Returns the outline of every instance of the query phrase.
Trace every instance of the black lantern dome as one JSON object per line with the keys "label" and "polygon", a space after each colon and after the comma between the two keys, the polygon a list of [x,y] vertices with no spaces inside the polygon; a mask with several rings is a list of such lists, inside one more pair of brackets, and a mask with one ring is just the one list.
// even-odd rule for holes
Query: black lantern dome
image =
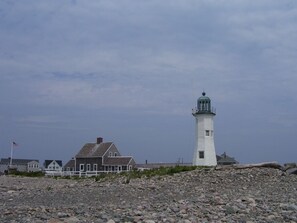
{"label": "black lantern dome", "polygon": [[201,97],[198,98],[197,103],[197,109],[195,113],[198,114],[213,114],[215,115],[214,111],[213,113],[213,108],[211,106],[211,101],[209,97],[207,97],[205,92],[203,92]]}

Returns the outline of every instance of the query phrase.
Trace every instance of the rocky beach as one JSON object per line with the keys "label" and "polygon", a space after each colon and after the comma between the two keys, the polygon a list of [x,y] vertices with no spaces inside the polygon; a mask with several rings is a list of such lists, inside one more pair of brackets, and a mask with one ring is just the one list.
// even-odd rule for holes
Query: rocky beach
{"label": "rocky beach", "polygon": [[87,179],[57,179],[49,177],[34,178],[11,176],[0,176],[0,221],[13,223],[22,222],[39,223],[44,222],[51,223],[106,222],[110,223],[117,222],[143,222],[147,223],[162,222],[178,222],[182,223],[199,222],[240,222],[244,223],[261,222],[297,222],[297,175],[276,169],[255,167],[256,168],[238,169],[229,168],[217,170],[213,169],[204,169],[163,176],[156,176],[149,178],[126,179],[123,175],[112,179],[105,179],[97,181],[91,178]]}

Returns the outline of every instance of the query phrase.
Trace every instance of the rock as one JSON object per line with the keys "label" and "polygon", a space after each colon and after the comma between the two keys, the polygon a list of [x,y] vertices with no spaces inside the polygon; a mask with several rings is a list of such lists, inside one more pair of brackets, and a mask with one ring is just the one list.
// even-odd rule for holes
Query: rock
{"label": "rock", "polygon": [[81,221],[76,217],[68,217],[70,218],[66,218],[65,217],[64,222],[69,223],[77,223]]}
{"label": "rock", "polygon": [[53,219],[48,220],[47,223],[61,223],[64,221],[60,221],[62,220],[51,218]]}
{"label": "rock", "polygon": [[293,204],[282,204],[284,203],[280,204],[280,208],[285,209],[283,210],[288,210],[297,211],[297,205]]}
{"label": "rock", "polygon": [[64,218],[69,217],[69,214],[61,212],[57,212],[59,213],[57,214],[59,218]]}
{"label": "rock", "polygon": [[288,206],[288,210],[290,210],[297,211],[297,205],[293,204],[289,204]]}
{"label": "rock", "polygon": [[236,212],[236,211],[233,207],[229,206],[226,206],[225,213],[228,215],[237,213]]}
{"label": "rock", "polygon": [[267,215],[267,220],[271,220],[270,221],[275,219],[275,215],[269,215],[268,217]]}
{"label": "rock", "polygon": [[287,170],[292,168],[296,168],[297,167],[297,163],[285,163],[284,165],[284,169]]}
{"label": "rock", "polygon": [[248,164],[238,164],[222,166],[218,166],[215,168],[216,170],[231,169],[240,169],[257,168],[273,168],[278,169],[283,171],[284,169],[285,168],[276,162],[263,162],[265,163]]}
{"label": "rock", "polygon": [[297,168],[289,168],[291,169],[287,169],[286,172],[289,174],[293,174],[297,175]]}

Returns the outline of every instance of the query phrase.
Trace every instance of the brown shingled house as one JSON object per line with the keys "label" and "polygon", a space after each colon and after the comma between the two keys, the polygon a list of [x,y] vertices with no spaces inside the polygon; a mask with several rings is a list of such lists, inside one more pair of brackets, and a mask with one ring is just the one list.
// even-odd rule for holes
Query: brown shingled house
{"label": "brown shingled house", "polygon": [[94,172],[98,171],[114,172],[118,172],[131,170],[135,167],[135,162],[131,156],[122,156],[115,145],[111,142],[103,142],[103,138],[99,137],[96,143],[88,143],[83,146],[74,158],[67,163],[64,167],[64,171]]}

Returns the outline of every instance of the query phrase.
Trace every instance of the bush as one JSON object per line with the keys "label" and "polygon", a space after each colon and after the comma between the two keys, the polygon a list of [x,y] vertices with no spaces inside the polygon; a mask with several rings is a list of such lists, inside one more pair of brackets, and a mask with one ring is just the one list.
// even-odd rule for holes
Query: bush
{"label": "bush", "polygon": [[126,172],[122,174],[132,179],[135,178],[147,177],[148,178],[155,176],[173,175],[176,173],[184,172],[187,171],[191,171],[202,167],[194,166],[177,166],[173,167],[163,167],[152,169],[140,171],[141,170],[134,170],[130,172]]}
{"label": "bush", "polygon": [[10,173],[9,174],[17,176],[21,176],[32,177],[43,177],[45,176],[44,172],[40,171],[34,172],[24,172],[18,171],[14,171]]}

